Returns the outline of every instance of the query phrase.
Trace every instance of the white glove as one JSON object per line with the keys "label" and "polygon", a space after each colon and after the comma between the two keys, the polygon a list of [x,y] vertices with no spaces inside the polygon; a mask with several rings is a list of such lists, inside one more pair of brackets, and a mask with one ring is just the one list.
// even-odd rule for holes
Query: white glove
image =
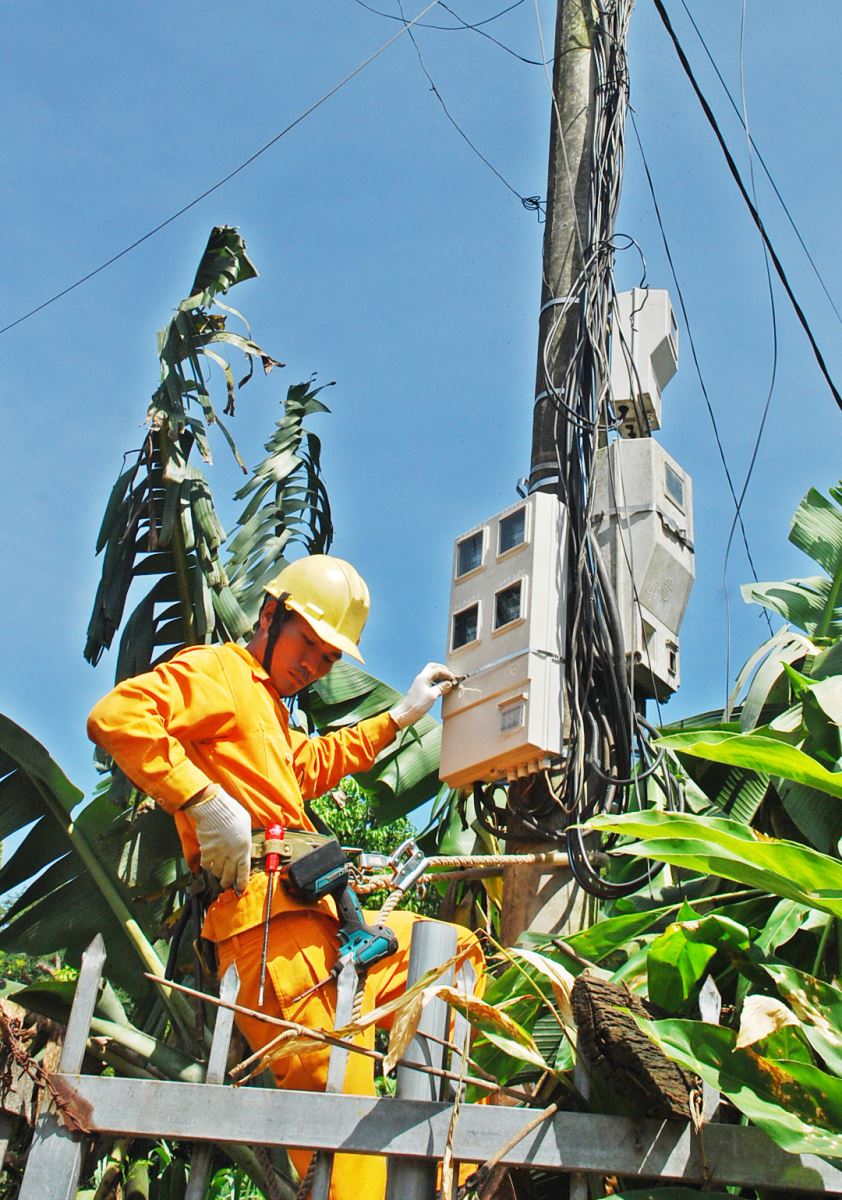
{"label": "white glove", "polygon": [[415,723],[426,713],[440,697],[448,692],[458,682],[458,678],[443,664],[429,662],[416,677],[408,692],[389,714],[401,730]]}
{"label": "white glove", "polygon": [[201,866],[219,878],[223,890],[233,885],[240,892],[244,891],[249,881],[251,846],[251,819],[243,806],[221,790],[210,798],[190,805],[187,815],[192,818],[199,844]]}

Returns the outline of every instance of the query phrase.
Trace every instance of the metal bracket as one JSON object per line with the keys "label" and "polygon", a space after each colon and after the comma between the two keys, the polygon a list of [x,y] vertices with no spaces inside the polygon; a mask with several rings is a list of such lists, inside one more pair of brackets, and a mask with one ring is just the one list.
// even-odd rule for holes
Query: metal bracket
{"label": "metal bracket", "polygon": [[396,890],[403,892],[413,885],[425,870],[428,864],[427,858],[412,838],[408,838],[398,846],[389,859],[389,864],[393,872],[392,887]]}

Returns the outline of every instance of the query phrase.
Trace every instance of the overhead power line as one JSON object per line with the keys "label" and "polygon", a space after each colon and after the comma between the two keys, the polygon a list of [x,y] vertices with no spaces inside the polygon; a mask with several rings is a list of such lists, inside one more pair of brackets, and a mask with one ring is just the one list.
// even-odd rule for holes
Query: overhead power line
{"label": "overhead power line", "polygon": [[[746,131],[749,144],[786,216],[793,231],[837,319],[842,323],[842,316],[814,259],[790,211],[764,158],[750,133]],[[699,27],[685,1],[681,0],[682,5],[707,57],[711,64],[735,113],[745,128],[743,116],[711,52]]]}
{"label": "overhead power line", "polygon": [[[490,24],[522,4],[525,0],[515,0],[511,4],[489,17],[473,23],[465,22],[443,3],[439,5],[454,16],[460,22],[457,26],[449,25],[439,25],[428,22],[420,23],[420,19],[416,19],[419,28],[425,28],[448,32],[465,30],[477,30],[482,26]],[[376,15],[396,22],[406,23],[405,17],[383,11],[370,5],[363,0],[355,0],[359,6]]]}
{"label": "overhead power line", "polygon": [[[768,249],[762,242],[766,281],[769,300],[772,332],[772,359],[769,386],[734,517],[730,527],[723,560],[723,587],[725,599],[727,630],[725,673],[725,696],[729,695],[731,675],[731,608],[728,584],[728,562],[736,528],[754,471],[765,430],[777,378],[778,358],[778,333],[776,303]],[[739,71],[741,106],[741,123],[745,132],[752,200],[757,207],[758,196],[754,166],[756,155],[749,125],[748,107],[745,82],[745,40],[747,9],[747,0],[742,0],[739,45]]]}
{"label": "overhead power line", "polygon": [[[480,150],[452,115],[424,60],[417,39],[406,24],[407,29],[418,60],[419,65],[443,111],[448,120],[473,152],[507,189],[520,200],[521,204],[529,211],[535,211],[540,221],[545,209],[539,196],[523,196]],[[401,18],[405,21],[402,0],[398,0],[398,5],[401,11]]]}
{"label": "overhead power line", "polygon": [[[527,65],[544,66],[540,60],[529,59],[518,53],[504,42],[490,34],[482,27],[492,23],[521,5],[525,0],[517,0],[490,17],[477,22],[467,22],[442,0],[440,0],[440,7],[450,14],[459,23],[455,25],[440,25],[427,22],[417,24],[419,28],[428,29],[445,32],[457,32],[468,31],[478,33],[513,57]],[[384,11],[369,4],[362,0],[355,0],[359,6],[376,15],[394,21],[405,21],[404,17]]]}
{"label": "overhead power line", "polygon": [[70,293],[115,263],[178,219],[243,171],[272,147],[359,74],[431,10],[439,4],[439,0],[432,0],[412,20],[406,21],[396,33],[360,63],[261,147],[240,164],[175,212],[120,251],[57,293],[1,328],[0,335],[14,328]]}
{"label": "overhead power line", "polygon": [[755,581],[759,578],[751,552],[746,529],[744,524],[734,481],[726,456],[719,429],[698,356],[689,315],[665,228],[652,176],[634,115],[630,110],[631,121],[641,158],[667,260],[675,287],[676,294],[687,335],[693,361],[705,405],[712,427],[716,444],[737,517],[748,562]]}
{"label": "overhead power line", "polygon": [[833,380],[805,315],[796,297],[780,260],[768,235],[762,220],[744,184],[734,159],[729,150],[715,116],[699,85],[661,0],[653,0],[656,9],[673,44],[682,67],[699,101],[723,153],[730,171],[753,220],[768,250],[777,274],[811,346],[818,366],[828,385],[838,407],[842,410],[842,397]]}

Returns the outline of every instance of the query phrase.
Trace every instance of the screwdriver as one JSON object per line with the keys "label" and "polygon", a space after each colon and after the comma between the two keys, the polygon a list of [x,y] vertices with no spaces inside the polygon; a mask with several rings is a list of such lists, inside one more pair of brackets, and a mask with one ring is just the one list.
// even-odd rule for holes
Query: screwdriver
{"label": "screwdriver", "polygon": [[265,908],[258,1002],[259,1007],[263,1005],[265,977],[267,962],[271,904],[275,877],[278,870],[284,836],[284,827],[278,824],[273,824],[266,828],[264,844],[264,867],[267,877]]}

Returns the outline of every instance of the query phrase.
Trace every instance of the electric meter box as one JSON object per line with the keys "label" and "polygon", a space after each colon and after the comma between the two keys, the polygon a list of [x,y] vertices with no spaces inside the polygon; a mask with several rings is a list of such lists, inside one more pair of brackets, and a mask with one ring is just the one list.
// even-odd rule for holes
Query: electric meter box
{"label": "electric meter box", "polygon": [[676,372],[678,365],[678,330],[668,292],[662,289],[637,288],[616,295],[610,361],[610,381],[612,402],[618,416],[620,436],[631,438],[645,436],[661,427],[661,393]]}
{"label": "electric meter box", "polygon": [[616,440],[596,453],[592,511],[595,535],[615,593],[626,650],[632,665],[636,691],[641,695],[666,699],[680,684],[678,633],[695,576],[691,479],[654,439],[648,438]]}
{"label": "electric meter box", "polygon": [[455,674],[467,677],[443,699],[443,726],[440,777],[453,788],[468,786],[475,782],[530,775],[548,765],[562,750],[562,646],[566,567],[563,557],[565,509],[553,494],[535,493],[455,539],[446,663]]}

